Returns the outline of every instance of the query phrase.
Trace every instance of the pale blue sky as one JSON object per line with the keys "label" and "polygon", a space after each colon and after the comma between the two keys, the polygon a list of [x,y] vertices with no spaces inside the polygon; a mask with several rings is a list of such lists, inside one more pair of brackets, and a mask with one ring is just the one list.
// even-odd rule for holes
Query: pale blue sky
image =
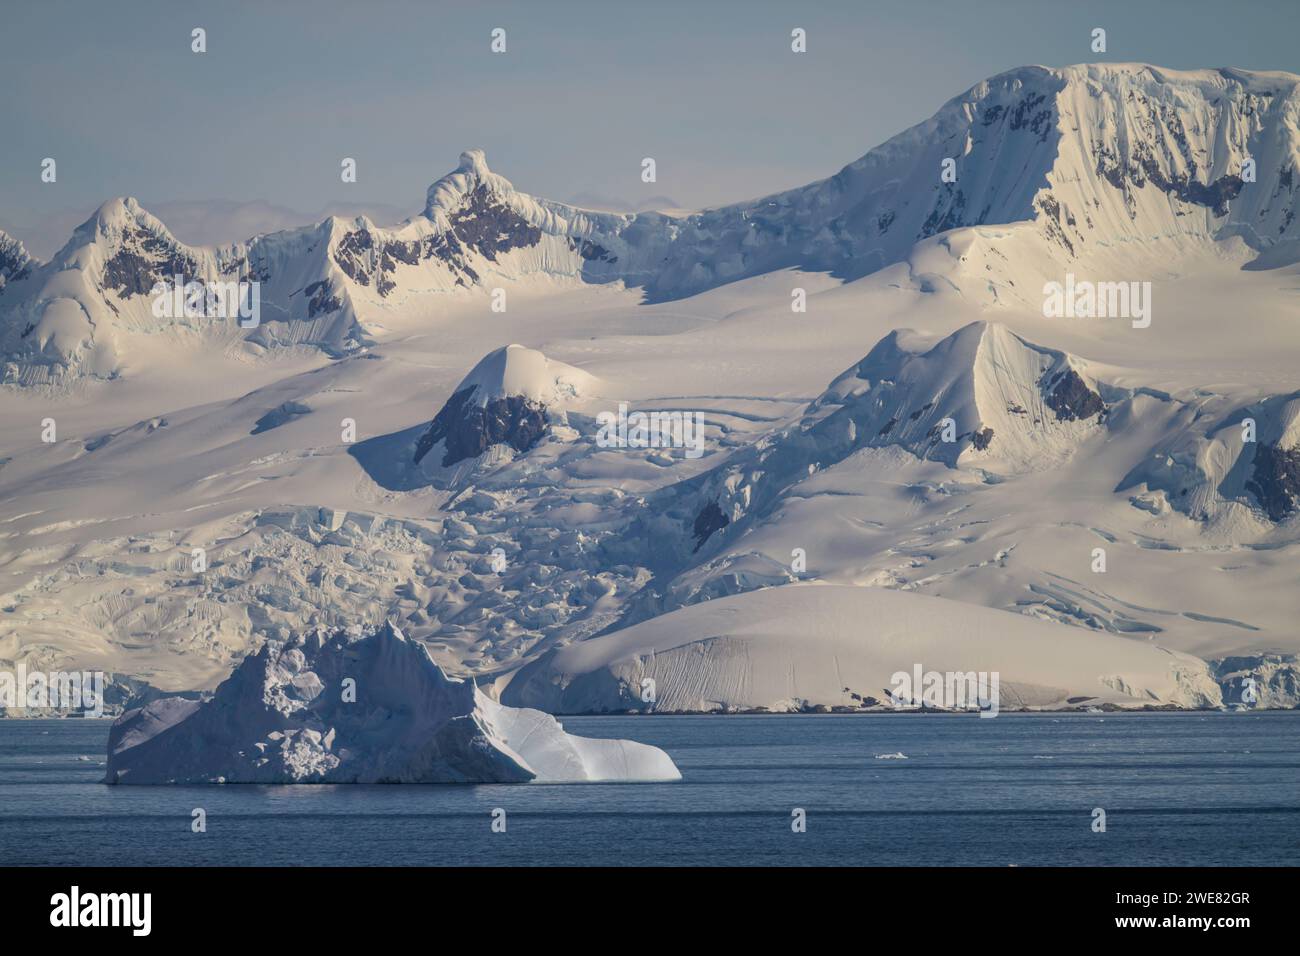
{"label": "pale blue sky", "polygon": [[[1300,72],[1300,4],[1293,0],[1079,3],[1066,0],[884,0],[784,2],[769,0],[532,0],[528,2],[135,2],[6,0],[0,46],[0,223],[25,240],[39,223],[88,214],[105,197],[133,194],[148,204],[204,200],[266,200],[307,214],[338,203],[372,203],[417,212],[429,183],[453,167],[462,148],[483,146],[493,167],[526,191],[556,199],[598,194],[632,203],[663,194],[686,206],[718,205],[827,176],[986,76],[1020,65],[1137,60],[1174,68],[1231,66]],[[359,183],[342,184],[338,162],[346,155],[359,160]],[[795,25],[808,30],[808,54],[791,54],[788,35]],[[489,31],[498,25],[508,31],[508,53],[489,53]],[[1108,29],[1108,53],[1091,54],[1089,32],[1096,25]],[[58,184],[40,183],[40,160],[58,159]],[[642,185],[639,162],[655,156],[660,181]],[[207,28],[208,53],[190,52],[190,29]]]}

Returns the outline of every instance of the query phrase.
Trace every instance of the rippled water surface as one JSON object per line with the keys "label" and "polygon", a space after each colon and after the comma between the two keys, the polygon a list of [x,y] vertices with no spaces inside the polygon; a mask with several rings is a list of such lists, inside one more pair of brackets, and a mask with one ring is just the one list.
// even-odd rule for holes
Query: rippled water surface
{"label": "rippled water surface", "polygon": [[[108,787],[100,783],[109,721],[0,720],[0,865],[37,864],[312,864],[672,864],[1293,865],[1300,861],[1300,712],[1260,713],[951,716],[911,715],[569,717],[565,729],[588,736],[630,738],[666,748],[684,774],[681,783],[604,785]],[[191,833],[192,810],[202,807],[207,813],[207,833]],[[506,833],[491,832],[492,810],[506,810]],[[806,810],[807,832],[791,831],[794,808]],[[1106,810],[1106,832],[1093,832],[1093,810]]]}

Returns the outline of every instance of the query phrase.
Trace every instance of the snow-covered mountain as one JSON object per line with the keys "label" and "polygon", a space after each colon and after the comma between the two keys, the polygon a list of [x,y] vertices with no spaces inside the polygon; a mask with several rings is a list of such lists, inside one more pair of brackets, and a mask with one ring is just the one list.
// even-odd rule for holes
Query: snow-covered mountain
{"label": "snow-covered mountain", "polygon": [[[1299,322],[1295,166],[1300,157],[1296,76],[1114,65],[1018,69],[981,83],[827,180],[747,203],[686,215],[596,213],[519,193],[474,150],[430,189],[424,213],[392,229],[341,218],[213,250],[184,246],[133,201],[110,202],[47,264],[0,240],[0,331],[9,409],[0,427],[0,659],[98,668],[166,690],[212,688],[256,647],[313,630],[395,622],[449,674],[472,676],[503,701],[623,710],[644,676],[659,681],[664,708],[859,706],[901,660],[1003,671],[1025,704],[1215,705],[1240,701],[1244,679],[1258,680],[1272,706],[1292,705],[1299,668],[1292,577],[1300,546],[1300,387],[1293,359]],[[172,276],[261,282],[261,324],[155,315],[150,289]],[[1047,282],[1146,281],[1150,322],[1045,312]],[[600,423],[622,412],[699,421],[701,446],[610,442]],[[58,441],[40,441],[34,425],[57,417]]]}
{"label": "snow-covered mountain", "polygon": [[864,360],[838,377],[812,405],[812,414],[831,412],[824,429],[845,428],[855,445],[900,445],[923,459],[936,459],[952,466],[983,453],[981,460],[1009,470],[1045,467],[1076,444],[1084,431],[1103,420],[1106,406],[1084,363],[1074,356],[1028,343],[1002,325],[976,321],[929,348],[914,348],[905,333],[893,332],[874,347]]}
{"label": "snow-covered mountain", "polygon": [[[683,298],[742,278],[794,267],[853,278],[909,258],[917,242],[959,227],[1026,222],[1049,243],[1045,251],[1053,262],[1070,263],[1116,245],[1157,243],[1170,252],[1235,237],[1257,252],[1297,242],[1295,165],[1300,156],[1300,91],[1290,74],[1230,70],[1177,72],[1124,63],[1058,68],[1026,67],[995,76],[944,105],[933,118],[891,139],[828,179],[749,202],[678,218],[652,213],[616,215],[530,197],[489,169],[482,150],[465,152],[457,169],[430,186],[423,214],[393,228],[332,218],[317,225],[214,249],[184,246],[133,200],[113,200],[102,207],[48,264],[32,265],[24,282],[10,276],[0,300],[0,350],[6,362],[5,381],[31,385],[85,376],[112,378],[129,363],[130,335],[179,329],[246,343],[251,350],[307,344],[336,355],[360,347],[383,325],[385,313],[422,297],[543,277],[560,282],[623,283],[654,301]],[[250,332],[211,319],[155,318],[149,308],[153,282],[176,275],[207,282],[254,280],[263,283],[263,322]],[[982,246],[975,251],[994,290],[1009,278],[1002,254]]]}
{"label": "snow-covered mountain", "polygon": [[1078,357],[1027,342],[1002,325],[977,320],[934,344],[908,329],[890,332],[858,363],[836,378],[797,422],[742,449],[717,468],[667,491],[663,508],[670,513],[682,513],[697,552],[715,535],[733,535],[748,515],[768,516],[805,480],[865,450],[891,449],[977,475],[981,481],[1003,481],[1017,473],[1052,468],[1068,460],[1081,444],[1105,428],[1109,404],[1127,397],[1119,390],[1099,384]]}
{"label": "snow-covered mountain", "polygon": [[[315,227],[267,236],[218,250],[185,246],[133,199],[117,199],[104,203],[48,263],[30,265],[23,280],[9,282],[0,298],[0,349],[6,362],[4,381],[25,385],[52,385],[83,377],[115,379],[130,362],[133,346],[144,336],[205,339],[222,348],[241,338],[251,351],[286,345],[311,345],[338,355],[358,347],[364,339],[346,289],[335,285],[337,269],[329,253],[346,227],[334,219]],[[237,316],[192,315],[161,302],[155,292],[159,284],[169,288],[192,283],[254,282],[261,283],[261,314],[256,328],[242,329]]]}
{"label": "snow-covered mountain", "polygon": [[550,429],[567,427],[566,405],[576,398],[593,393],[594,377],[579,369],[551,360],[538,351],[514,343],[487,355],[462,381],[416,443],[410,462],[419,467],[428,457],[427,474],[437,474],[470,459],[478,459],[492,448],[504,446],[518,453],[529,451]]}

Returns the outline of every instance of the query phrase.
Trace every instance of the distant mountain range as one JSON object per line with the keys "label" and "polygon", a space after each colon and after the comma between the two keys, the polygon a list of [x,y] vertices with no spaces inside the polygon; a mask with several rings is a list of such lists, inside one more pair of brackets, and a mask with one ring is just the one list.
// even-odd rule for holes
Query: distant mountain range
{"label": "distant mountain range", "polygon": [[[588,283],[624,282],[654,301],[684,297],[745,277],[792,267],[854,278],[908,258],[917,242],[959,227],[1029,222],[1056,262],[1070,263],[1099,248],[1160,238],[1188,245],[1237,237],[1259,252],[1296,244],[1300,95],[1294,75],[1227,70],[1179,72],[1130,63],[1055,68],[1025,67],[997,75],[949,102],[934,117],[886,142],[828,179],[761,199],[681,217],[597,212],[528,196],[490,169],[481,150],[465,152],[457,169],[431,186],[422,215],[385,229],[364,218],[338,219],[215,248],[187,246],[131,198],[107,201],[48,263],[33,262],[13,240],[0,234],[0,381],[28,385],[117,376],[131,336],[181,323],[223,340],[241,336],[255,350],[307,344],[337,356],[363,347],[376,312],[404,300],[540,276]],[[149,290],[175,275],[198,281],[256,280],[262,284],[263,322],[252,331],[151,315]],[[998,264],[989,262],[990,281],[998,282]]]}

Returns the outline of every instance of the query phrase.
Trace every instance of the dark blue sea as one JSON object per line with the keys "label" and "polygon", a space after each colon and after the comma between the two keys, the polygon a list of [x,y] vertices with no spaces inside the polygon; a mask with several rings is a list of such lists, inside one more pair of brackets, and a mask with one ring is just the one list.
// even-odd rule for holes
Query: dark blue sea
{"label": "dark blue sea", "polygon": [[[1300,862],[1300,712],[1257,713],[951,716],[935,715],[569,717],[565,729],[587,736],[628,738],[664,747],[684,774],[681,783],[604,785],[111,787],[101,784],[109,721],[0,719],[0,866],[32,864],[141,865],[429,865],[462,864],[583,865],[1294,865]],[[193,809],[206,810],[207,832],[190,832]],[[491,832],[493,808],[506,810],[506,833]],[[806,832],[792,832],[793,809],[806,811]],[[1093,832],[1093,810],[1106,810],[1106,832]]]}

